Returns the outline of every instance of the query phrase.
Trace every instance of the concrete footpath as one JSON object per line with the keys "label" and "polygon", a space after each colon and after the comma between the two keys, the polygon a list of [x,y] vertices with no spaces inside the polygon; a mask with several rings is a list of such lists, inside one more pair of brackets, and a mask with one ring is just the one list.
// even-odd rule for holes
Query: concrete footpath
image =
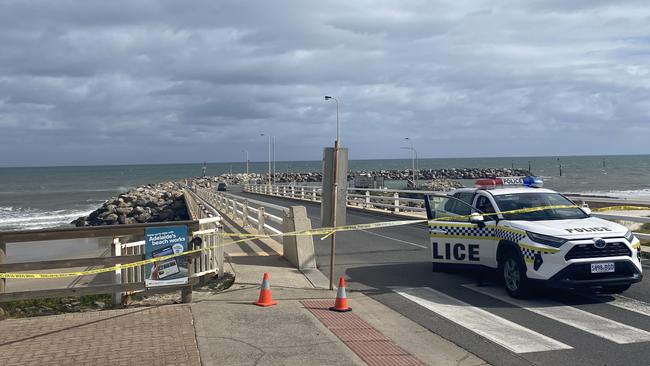
{"label": "concrete footpath", "polygon": [[[340,313],[325,311],[326,307],[334,304],[335,292],[314,287],[314,274],[310,275],[311,280],[294,268],[280,256],[234,256],[229,258],[229,271],[235,274],[235,283],[226,291],[214,293],[209,290],[196,290],[193,304],[157,306],[0,321],[0,365],[286,365],[422,365],[484,365],[484,361],[416,324],[374,300],[360,293],[348,293],[348,301],[354,312]],[[277,305],[265,308],[251,305],[258,295],[263,272],[269,273],[273,297]]]}
{"label": "concrete footpath", "polygon": [[[349,313],[329,312],[324,320],[317,318],[304,304],[311,299],[329,299],[325,303],[332,307],[336,295],[335,291],[313,288],[314,276],[310,276],[311,281],[279,256],[239,256],[230,258],[230,266],[236,277],[235,283],[230,289],[218,294],[207,294],[195,293],[191,309],[195,322],[196,336],[202,365],[349,365],[382,364],[386,365],[409,364],[448,365],[485,365],[484,361],[427,330],[360,292],[348,293],[348,301],[353,310]],[[273,298],[279,305],[265,308],[255,306],[250,303],[257,299],[263,272],[269,273]],[[350,334],[342,337],[340,331],[334,334],[353,314],[363,321],[348,321],[345,331]],[[384,336],[391,341],[368,338],[368,334]]]}

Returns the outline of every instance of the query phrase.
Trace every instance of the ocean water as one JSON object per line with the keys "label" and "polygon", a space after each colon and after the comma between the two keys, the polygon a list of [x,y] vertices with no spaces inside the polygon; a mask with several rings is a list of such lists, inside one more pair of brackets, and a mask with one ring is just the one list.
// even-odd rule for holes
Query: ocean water
{"label": "ocean water", "polygon": [[[86,215],[110,198],[139,185],[199,176],[201,175],[202,163],[190,164],[101,166],[21,168],[0,168],[0,230],[32,229],[58,226],[67,223],[80,216]],[[531,168],[533,173],[545,177],[545,187],[568,193],[589,193],[628,198],[650,199],[650,155],[629,156],[583,156],[547,157],[418,159],[418,169],[443,168],[506,167]],[[411,169],[411,159],[390,159],[386,160],[350,160],[349,165],[351,170],[372,170]],[[277,172],[313,172],[322,170],[322,161],[279,161],[275,164]],[[233,163],[207,163],[207,175],[218,175],[230,172],[245,172],[245,162]],[[264,173],[268,168],[268,162],[250,162],[250,171]],[[562,166],[562,177],[559,173],[560,162]],[[401,183],[393,182],[392,187]]]}

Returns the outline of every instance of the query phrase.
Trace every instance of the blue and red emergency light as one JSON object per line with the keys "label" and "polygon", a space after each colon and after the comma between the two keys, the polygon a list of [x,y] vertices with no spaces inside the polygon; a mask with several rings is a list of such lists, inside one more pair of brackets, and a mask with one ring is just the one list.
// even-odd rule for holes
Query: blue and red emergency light
{"label": "blue and red emergency light", "polygon": [[485,189],[493,189],[497,187],[506,185],[510,186],[515,185],[522,185],[526,187],[539,188],[543,187],[543,181],[541,177],[535,176],[528,176],[524,177],[506,177],[488,178],[484,178],[476,180],[475,185],[476,188]]}

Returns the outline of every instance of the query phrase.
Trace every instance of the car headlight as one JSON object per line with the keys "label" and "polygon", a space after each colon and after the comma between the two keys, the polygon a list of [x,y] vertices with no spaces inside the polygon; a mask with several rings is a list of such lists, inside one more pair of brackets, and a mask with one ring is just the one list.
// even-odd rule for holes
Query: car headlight
{"label": "car headlight", "polygon": [[635,238],[632,232],[628,230],[624,237],[627,241],[628,240],[631,244],[632,242]]}
{"label": "car headlight", "polygon": [[527,232],[528,237],[534,241],[538,243],[558,248],[566,242],[569,240],[541,234],[539,234],[531,232]]}

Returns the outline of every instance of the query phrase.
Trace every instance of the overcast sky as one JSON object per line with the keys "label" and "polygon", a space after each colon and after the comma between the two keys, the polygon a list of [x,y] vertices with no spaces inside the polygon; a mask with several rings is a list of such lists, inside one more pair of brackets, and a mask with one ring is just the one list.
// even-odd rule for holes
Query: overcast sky
{"label": "overcast sky", "polygon": [[420,157],[506,156],[650,153],[650,4],[647,0],[431,1],[244,1],[240,0],[172,1],[63,1],[0,0],[0,166],[227,161],[242,161],[242,149],[249,150],[252,162],[266,160],[267,141],[260,133],[276,135],[278,160],[320,160],[323,146],[333,144],[336,122],[336,105],[323,99],[324,94],[339,98],[343,145],[350,148],[350,159],[409,158],[404,137],[411,137]]}

